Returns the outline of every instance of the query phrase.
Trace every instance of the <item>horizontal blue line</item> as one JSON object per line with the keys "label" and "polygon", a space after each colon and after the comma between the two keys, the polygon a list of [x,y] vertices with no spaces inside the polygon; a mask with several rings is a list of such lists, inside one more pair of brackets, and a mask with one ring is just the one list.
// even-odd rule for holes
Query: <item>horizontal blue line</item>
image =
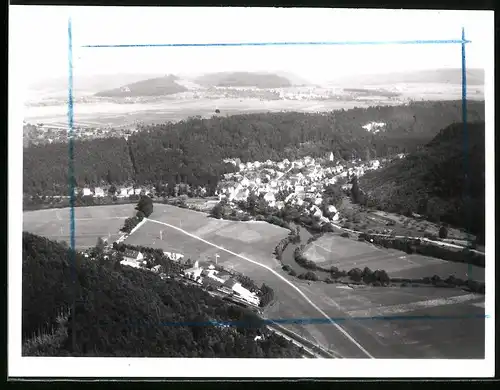
{"label": "horizontal blue line", "polygon": [[[382,320],[386,321],[403,320],[451,320],[474,319],[481,319],[490,318],[490,315],[446,316],[386,316],[364,317],[354,317],[326,318],[292,319],[256,320],[255,324],[313,324],[328,324],[332,322],[336,323],[348,321],[373,320]],[[126,321],[125,324],[138,327],[141,326],[150,326],[154,325],[161,326],[238,326],[242,327],[251,325],[246,321],[218,321],[196,322],[165,322],[153,323],[145,321]],[[99,321],[99,325],[106,325],[107,323]],[[109,323],[113,325],[117,323]]]}
{"label": "horizontal blue line", "polygon": [[451,40],[411,40],[389,41],[335,41],[313,42],[256,42],[224,43],[181,43],[159,44],[116,44],[84,45],[81,47],[90,48],[119,48],[142,47],[224,47],[247,46],[293,46],[316,45],[384,45],[427,44],[464,44],[469,43],[472,41],[459,39],[453,39]]}

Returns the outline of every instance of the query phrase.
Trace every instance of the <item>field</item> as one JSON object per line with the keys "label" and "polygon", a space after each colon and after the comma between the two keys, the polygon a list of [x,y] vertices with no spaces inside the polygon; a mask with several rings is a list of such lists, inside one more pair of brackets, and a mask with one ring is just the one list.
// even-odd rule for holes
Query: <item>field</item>
{"label": "field", "polygon": [[[396,100],[381,97],[363,99],[345,94],[338,99],[324,100],[261,100],[257,98],[181,98],[173,96],[166,98],[152,99],[136,102],[112,101],[87,97],[88,101],[84,103],[76,101],[74,107],[76,124],[96,124],[114,126],[134,126],[137,121],[152,122],[176,121],[197,115],[208,117],[214,115],[216,109],[220,109],[222,115],[230,115],[257,112],[297,111],[302,112],[320,112],[376,105],[399,105],[410,99],[441,100],[459,100],[461,96],[461,86],[449,84],[429,84],[419,83],[400,85],[399,91],[400,95]],[[25,121],[33,123],[42,122],[46,124],[59,123],[67,123],[67,108],[61,97],[58,101],[45,106],[26,106]],[[477,86],[469,91],[470,99],[484,99],[483,87]],[[379,85],[379,89],[392,89],[395,85]],[[32,99],[33,102],[40,101],[42,94]],[[80,92],[75,98],[84,96]],[[61,91],[63,97],[68,92]],[[336,85],[335,90],[340,86]]]}
{"label": "field", "polygon": [[[484,342],[484,321],[473,319],[460,319],[452,323],[441,320],[428,321],[412,319],[376,320],[352,318],[407,313],[414,315],[474,315],[484,313],[484,296],[473,296],[457,289],[417,288],[367,288],[348,290],[323,283],[310,283],[291,278],[282,271],[272,252],[277,242],[287,234],[286,230],[269,224],[212,220],[202,213],[165,205],[155,205],[155,210],[150,219],[180,227],[184,230],[207,241],[205,242],[157,222],[148,221],[124,242],[131,244],[145,245],[182,252],[193,259],[214,260],[216,252],[219,256],[219,264],[237,270],[259,283],[266,283],[275,290],[276,301],[264,310],[264,314],[267,318],[286,321],[283,325],[300,335],[345,357],[354,358],[366,357],[356,345],[325,319],[321,313],[288,283],[269,270],[226,251],[224,249],[267,266],[296,286],[327,315],[340,320],[340,325],[374,357],[424,358],[435,357],[482,357]],[[343,256],[352,254],[362,256],[379,252],[369,245],[338,237],[343,245]],[[465,333],[464,329],[474,330],[474,333]],[[306,323],[311,319],[316,322]]]}
{"label": "field", "polygon": [[[379,269],[384,270],[392,277],[419,278],[436,275],[445,278],[452,274],[456,277],[466,279],[469,268],[469,264],[456,263],[415,254],[409,255],[398,250],[379,248],[373,245],[338,236],[332,233],[328,233],[306,247],[305,256],[310,260],[325,268],[335,266],[342,270],[349,270],[353,268],[361,268],[368,267],[373,270]],[[484,268],[470,266],[472,270],[472,279],[484,281]]]}
{"label": "field", "polygon": [[[270,267],[278,267],[279,263],[274,258],[272,253],[277,243],[288,234],[288,230],[262,222],[245,222],[227,221],[210,218],[204,213],[162,204],[155,204],[153,214],[148,218],[175,226],[203,239],[242,255],[247,254],[251,258]],[[204,243],[167,226],[148,221],[139,231],[128,237],[125,243],[133,245],[143,245],[161,248],[165,250],[178,251],[193,259],[215,260],[215,254],[220,253],[219,263],[229,268],[233,267],[238,271],[244,273],[249,264],[253,268],[252,264],[236,258],[215,248],[208,246]]]}
{"label": "field", "polygon": [[[122,227],[125,219],[133,215],[134,211],[134,204],[126,204],[124,205],[97,206],[89,207],[79,207],[75,208],[75,226],[76,248],[81,249],[95,245],[98,237],[107,238],[113,242],[120,237],[119,229]],[[46,237],[53,240],[70,242],[70,231],[69,208],[53,209],[29,211],[23,213],[23,230]]]}
{"label": "field", "polygon": [[[422,219],[407,217],[403,215],[376,210],[364,210],[359,205],[353,204],[348,197],[344,197],[339,211],[354,230],[362,231],[368,233],[381,233],[383,234],[392,233],[397,236],[423,237],[426,233],[431,234],[437,237],[441,225]],[[449,226],[448,231],[448,237],[458,243],[462,240],[473,239],[474,235],[469,235],[463,231]]]}
{"label": "field", "polygon": [[353,290],[340,289],[333,285],[317,284],[303,284],[300,288],[323,310],[333,318],[338,318],[341,324],[357,341],[378,358],[484,358],[485,329],[484,295],[473,294],[457,289],[441,289],[429,287],[409,288],[365,288]]}

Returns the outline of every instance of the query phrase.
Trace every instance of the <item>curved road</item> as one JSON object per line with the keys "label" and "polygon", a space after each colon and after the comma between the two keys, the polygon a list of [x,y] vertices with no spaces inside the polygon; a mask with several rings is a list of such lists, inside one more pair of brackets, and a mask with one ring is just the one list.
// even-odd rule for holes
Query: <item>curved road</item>
{"label": "curved road", "polygon": [[324,317],[334,326],[351,345],[351,348],[347,348],[351,351],[353,346],[358,350],[355,352],[350,352],[348,357],[356,357],[375,358],[368,351],[351,336],[348,332],[335,322],[322,310],[312,301],[295,285],[270,267],[236,253],[188,232],[176,226],[163,222],[151,219],[146,219],[148,221],[166,226],[207,244],[241,259],[266,269],[281,281],[294,290],[313,308]]}

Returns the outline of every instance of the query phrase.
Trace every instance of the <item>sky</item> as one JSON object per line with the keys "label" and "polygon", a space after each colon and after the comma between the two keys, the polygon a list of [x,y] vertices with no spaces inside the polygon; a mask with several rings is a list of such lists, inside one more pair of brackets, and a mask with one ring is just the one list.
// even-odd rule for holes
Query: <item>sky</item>
{"label": "sky", "polygon": [[22,58],[21,62],[27,82],[37,82],[49,78],[65,77],[68,73],[68,17],[72,18],[73,64],[75,78],[81,75],[129,73],[168,73],[188,75],[222,71],[285,71],[294,73],[312,82],[325,81],[346,75],[386,73],[411,70],[445,68],[459,68],[461,64],[461,44],[441,45],[387,45],[367,46],[351,45],[335,46],[251,47],[151,48],[82,48],[83,45],[98,44],[222,43],[240,42],[331,41],[377,41],[443,39],[460,39],[463,26],[471,43],[467,45],[467,68],[485,68],[485,58],[493,49],[493,13],[486,11],[445,11],[253,8],[154,8],[10,6],[10,38]]}

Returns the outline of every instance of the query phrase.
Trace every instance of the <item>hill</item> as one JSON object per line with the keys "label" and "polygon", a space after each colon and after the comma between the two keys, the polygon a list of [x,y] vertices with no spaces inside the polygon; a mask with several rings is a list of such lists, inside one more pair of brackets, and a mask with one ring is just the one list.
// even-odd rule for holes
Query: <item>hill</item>
{"label": "hill", "polygon": [[[74,279],[76,284],[72,285],[73,275],[68,261],[70,250],[59,243],[28,233],[23,233],[23,332],[23,354],[31,356],[78,356],[165,357],[301,357],[299,349],[286,341],[266,331],[262,322],[254,313],[244,308],[231,305],[197,287],[186,285],[173,279],[161,279],[157,274],[120,265],[119,258],[87,260],[77,253]],[[213,322],[237,321],[233,327],[225,328],[209,323]],[[73,331],[72,316],[76,316],[75,350],[72,345]],[[255,335],[266,334],[265,342],[254,342]],[[77,302],[74,311],[71,307],[73,291],[76,291]]]}
{"label": "hill", "polygon": [[102,97],[127,97],[150,96],[157,96],[168,95],[187,91],[189,89],[177,83],[178,78],[173,75],[167,75],[167,76],[148,79],[122,86],[118,88],[102,91],[95,94],[95,96]]}
{"label": "hill", "polygon": [[[402,152],[410,153],[431,140],[445,126],[461,120],[461,101],[443,102],[418,102],[403,106],[392,106],[361,108],[314,114],[291,112],[246,114],[206,119],[193,118],[179,122],[144,126],[139,132],[129,137],[127,142],[123,139],[96,139],[84,142],[75,142],[76,180],[78,186],[98,185],[103,181],[120,185],[129,177],[139,184],[174,183],[182,182],[197,186],[206,186],[210,195],[214,192],[221,174],[236,170],[233,165],[222,163],[226,158],[240,158],[243,162],[272,160],[293,159],[309,155],[315,158],[333,152],[337,158],[350,159],[353,153],[362,158],[378,158]],[[32,194],[53,189],[53,185],[67,187],[68,150],[66,144],[50,144],[42,146],[26,148],[23,153],[24,167],[23,181],[25,193]],[[468,113],[470,120],[484,120],[484,102],[469,101]],[[362,127],[371,122],[382,122],[386,124],[383,131],[376,133],[367,131]]]}
{"label": "hill", "polygon": [[[380,85],[404,83],[435,83],[458,84],[462,84],[462,72],[461,68],[452,68],[448,69],[443,69],[403,72],[396,72],[387,74],[357,75],[354,77],[344,77],[338,80],[331,80],[344,85]],[[466,80],[468,85],[484,85],[484,69],[467,69],[466,72],[467,79]]]}
{"label": "hill", "polygon": [[246,87],[269,88],[291,87],[292,85],[291,81],[285,77],[274,74],[268,73],[235,72],[221,72],[217,73],[207,74],[197,78],[196,78],[195,82],[203,86],[232,87]]}
{"label": "hill", "polygon": [[[75,92],[82,91],[87,91],[96,92],[121,87],[119,86],[125,85],[143,80],[162,76],[155,74],[120,74],[122,73],[112,74],[80,75],[76,71],[73,81],[73,89]],[[68,77],[62,77],[43,80],[32,83],[29,87],[30,90],[39,91],[64,91],[67,96],[68,84]]]}
{"label": "hill", "polygon": [[465,144],[462,124],[455,123],[441,130],[436,137],[420,150],[392,163],[383,169],[368,173],[359,179],[359,186],[369,197],[368,203],[383,210],[404,213],[409,211],[424,215],[432,220],[445,222],[462,227],[476,234],[484,235],[485,195],[485,160],[484,156],[485,140],[485,122],[477,122],[467,124],[468,140]]}

